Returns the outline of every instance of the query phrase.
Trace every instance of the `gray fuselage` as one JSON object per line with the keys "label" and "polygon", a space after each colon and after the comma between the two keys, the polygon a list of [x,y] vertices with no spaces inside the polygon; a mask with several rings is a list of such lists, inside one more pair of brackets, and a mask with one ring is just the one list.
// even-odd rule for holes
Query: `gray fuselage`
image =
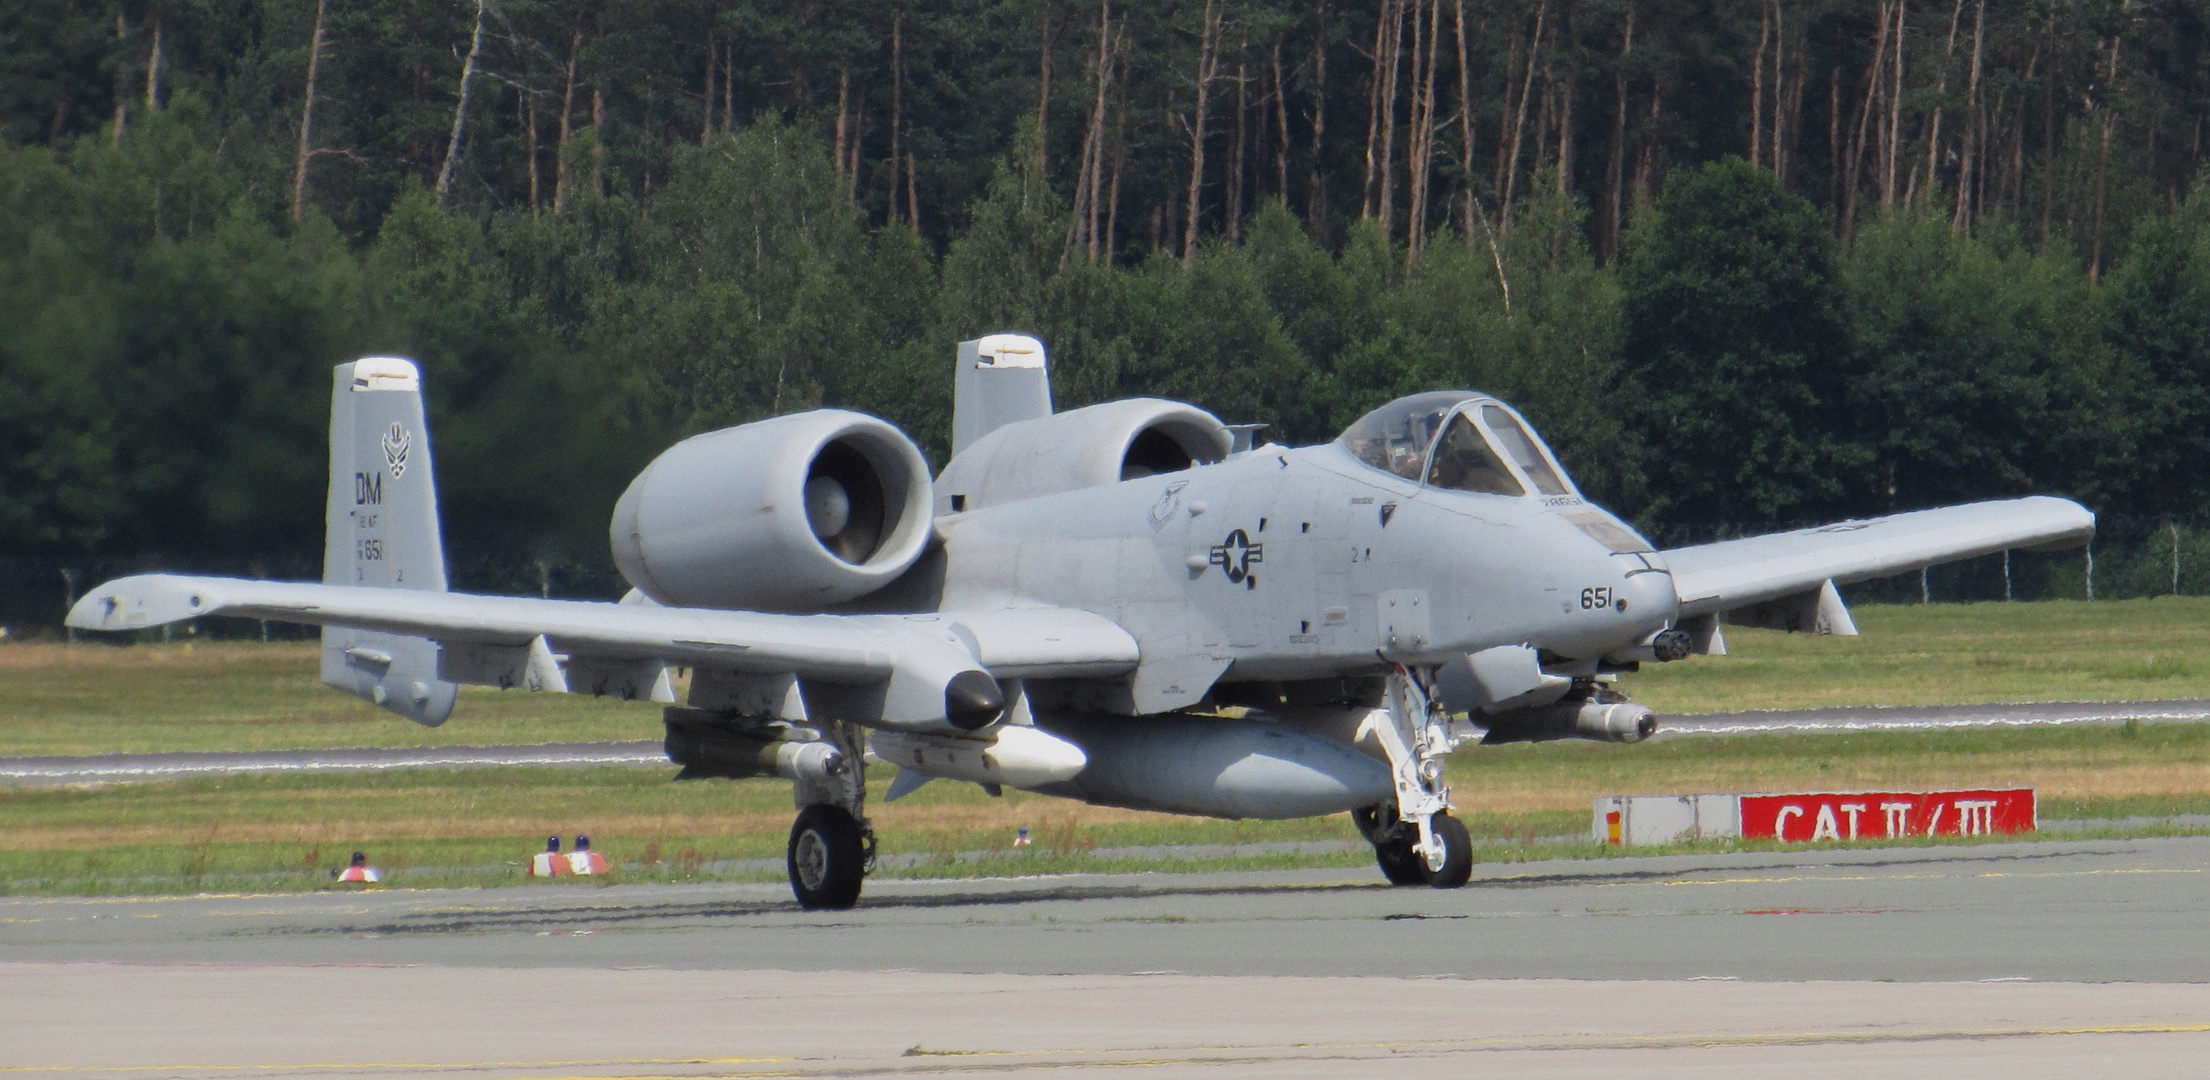
{"label": "gray fuselage", "polygon": [[1673,621],[1679,601],[1657,553],[1619,554],[1564,516],[1602,513],[1576,495],[1495,495],[1430,487],[1369,466],[1335,443],[1301,448],[1261,447],[1219,463],[940,517],[946,560],[944,609],[1053,604],[1095,611],[1125,626],[1141,643],[1145,665],[1211,661],[1228,681],[1307,679],[1370,672],[1387,662],[1425,665],[1497,645],[1530,645],[1564,659],[1593,659],[1646,640]]}

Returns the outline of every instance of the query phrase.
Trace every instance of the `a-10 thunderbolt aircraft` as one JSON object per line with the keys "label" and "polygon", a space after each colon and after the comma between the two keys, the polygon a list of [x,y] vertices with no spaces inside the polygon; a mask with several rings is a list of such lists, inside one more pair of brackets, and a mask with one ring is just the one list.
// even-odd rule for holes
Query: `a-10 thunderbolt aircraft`
{"label": "a-10 thunderbolt aircraft", "polygon": [[[418,369],[406,359],[371,357],[335,368],[324,582],[296,583],[155,574],[115,580],[91,592],[68,615],[71,626],[113,632],[220,614],[323,626],[322,679],[426,726],[444,722],[463,683],[664,701],[667,751],[686,776],[786,776],[799,809],[788,847],[789,880],[805,908],[851,907],[874,857],[862,767],[868,753],[899,768],[889,799],[935,778],[1010,787],[1112,806],[1231,818],[1288,818],[1350,811],[1391,883],[1459,887],[1471,874],[1471,845],[1443,783],[1445,757],[1469,738],[1643,740],[1658,721],[1614,686],[1640,665],[1724,651],[1721,623],[1854,634],[1835,585],[2006,549],[2075,546],[2093,535],[2094,517],[2075,502],[2045,497],[1984,502],[1664,551],[1582,496],[1549,450],[1511,406],[1476,391],[1423,392],[1377,408],[1328,445],[1280,448],[1187,403],[1135,398],[1054,413],[1041,343],[1001,334],[958,346],[952,460],[934,480],[916,443],[886,421],[826,408],[698,435],[670,447],[633,481],[613,511],[612,554],[633,589],[619,604],[448,593]],[[671,672],[689,669],[686,703],[676,707]]]}

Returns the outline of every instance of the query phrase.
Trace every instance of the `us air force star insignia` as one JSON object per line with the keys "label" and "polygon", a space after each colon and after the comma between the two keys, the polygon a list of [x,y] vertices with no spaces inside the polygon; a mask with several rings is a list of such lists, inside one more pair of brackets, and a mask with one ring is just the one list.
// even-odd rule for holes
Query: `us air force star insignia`
{"label": "us air force star insignia", "polygon": [[401,424],[394,422],[381,439],[381,447],[391,474],[395,480],[402,477],[406,467],[411,444],[411,436]]}
{"label": "us air force star insignia", "polygon": [[1252,543],[1243,529],[1236,529],[1231,532],[1223,543],[1210,548],[1210,565],[1221,566],[1231,583],[1244,585],[1246,589],[1255,589],[1256,576],[1251,569],[1252,565],[1263,562],[1263,543]]}

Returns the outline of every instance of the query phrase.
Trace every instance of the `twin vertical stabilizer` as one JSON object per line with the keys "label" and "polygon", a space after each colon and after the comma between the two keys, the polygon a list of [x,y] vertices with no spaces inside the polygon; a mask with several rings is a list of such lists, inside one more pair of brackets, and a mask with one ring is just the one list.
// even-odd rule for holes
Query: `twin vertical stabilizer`
{"label": "twin vertical stabilizer", "polygon": [[955,385],[952,452],[955,456],[979,439],[1006,424],[1052,416],[1053,409],[1043,343],[1025,335],[999,334],[959,343]]}
{"label": "twin vertical stabilizer", "polygon": [[[418,369],[410,360],[371,356],[335,368],[332,404],[324,580],[326,584],[445,592],[447,587],[434,476]],[[322,681],[429,727],[443,723],[453,708],[457,687],[438,678],[439,647],[430,639],[329,626],[323,630]]]}

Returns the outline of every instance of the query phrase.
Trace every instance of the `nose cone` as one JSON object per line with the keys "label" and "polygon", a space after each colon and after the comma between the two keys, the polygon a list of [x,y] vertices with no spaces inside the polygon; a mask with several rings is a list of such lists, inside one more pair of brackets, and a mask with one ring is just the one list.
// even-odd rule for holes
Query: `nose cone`
{"label": "nose cone", "polygon": [[945,686],[945,715],[948,722],[963,730],[976,730],[997,721],[1004,713],[1006,702],[997,681],[985,672],[971,669],[954,676]]}
{"label": "nose cone", "polygon": [[[1672,577],[1659,553],[1651,552],[1631,557],[1614,556],[1613,560],[1625,571],[1617,595],[1631,618],[1654,625],[1670,623],[1678,612],[1679,600]],[[1635,560],[1645,564],[1628,567],[1622,565]]]}

